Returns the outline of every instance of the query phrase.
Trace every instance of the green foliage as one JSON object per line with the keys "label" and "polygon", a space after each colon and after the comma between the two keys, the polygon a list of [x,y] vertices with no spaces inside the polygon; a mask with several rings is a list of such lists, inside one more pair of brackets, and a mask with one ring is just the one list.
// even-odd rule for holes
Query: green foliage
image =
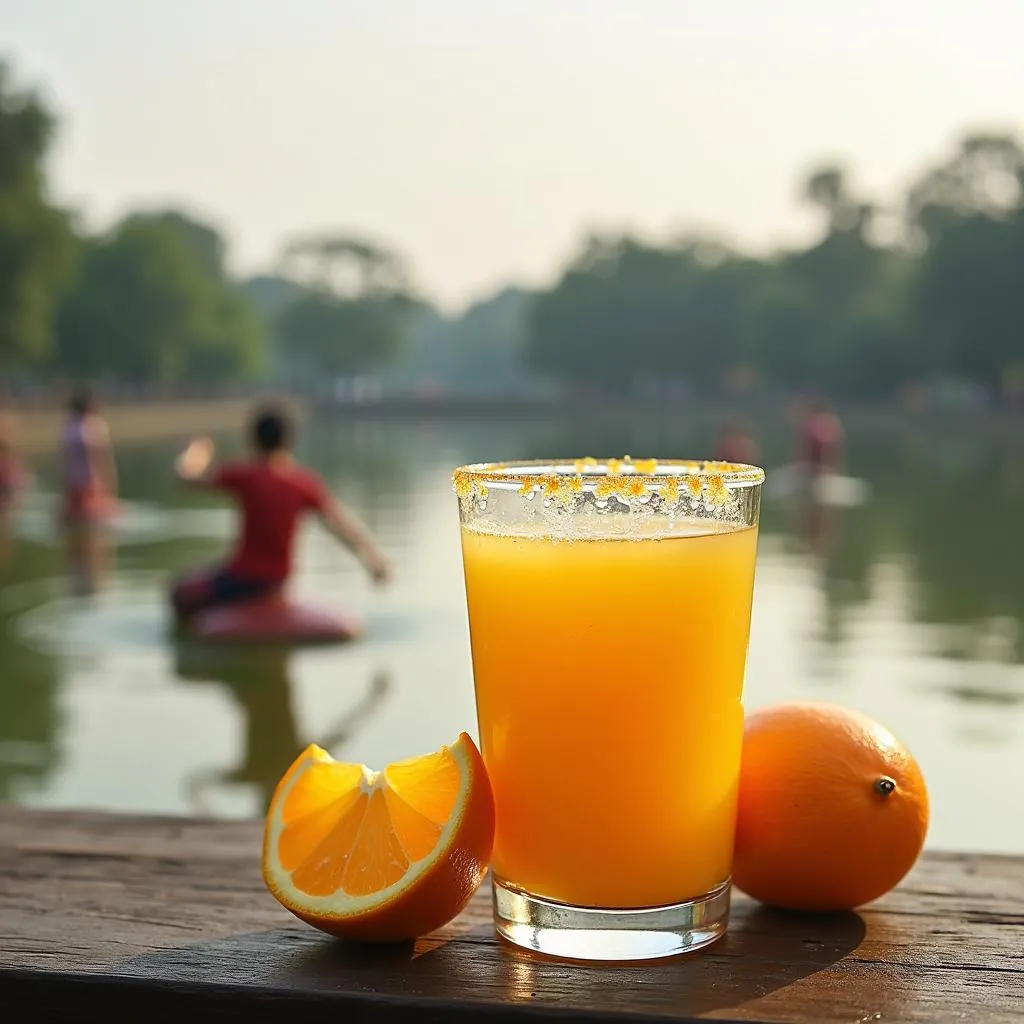
{"label": "green foliage", "polygon": [[227,279],[224,263],[226,252],[226,246],[222,237],[214,228],[194,220],[180,212],[171,210],[155,213],[130,215],[124,223],[129,226],[134,222],[144,225],[154,224],[171,228],[182,238],[192,252],[194,257],[202,266],[206,276],[222,280]]}
{"label": "green foliage", "polygon": [[1004,370],[1014,362],[1024,359],[1024,289],[1021,285],[1021,270],[1024,265],[1024,211],[1017,211],[1012,217],[996,218],[980,214],[961,219],[945,227],[928,249],[922,261],[915,300],[920,309],[923,325],[935,341],[939,365],[948,371],[998,388]]}
{"label": "green foliage", "polygon": [[931,363],[946,372],[979,381],[997,392],[1024,364],[1024,289],[1019,282],[1024,261],[1024,151],[1012,137],[968,136],[950,161],[929,173],[911,191],[907,205],[908,222],[924,245],[912,299],[922,329],[934,341]]}
{"label": "green foliage", "polygon": [[946,376],[961,377],[985,385],[991,394],[1020,388],[1024,374],[1024,290],[1016,281],[1024,261],[1024,152],[1011,137],[986,135],[967,137],[951,160],[925,174],[906,197],[904,236],[882,246],[875,238],[880,208],[853,193],[843,168],[827,165],[807,176],[801,195],[824,215],[821,238],[807,248],[757,262],[702,243],[653,247],[629,238],[590,239],[553,289],[537,298],[525,354],[534,370],[566,383],[626,392],[644,378],[676,378],[702,390],[718,388],[739,369],[754,370],[763,384],[780,391],[818,390],[849,399],[890,399],[904,386]]}
{"label": "green foliage", "polygon": [[397,300],[373,296],[345,299],[326,292],[310,290],[285,307],[276,323],[276,330],[287,352],[305,368],[317,375],[335,377],[353,374],[379,366],[393,357],[399,346],[401,307]]}
{"label": "green foliage", "polygon": [[1020,209],[1024,200],[1024,154],[1018,141],[1013,136],[993,134],[971,134],[963,138],[958,149],[947,162],[927,171],[909,190],[905,203],[905,217],[918,242],[933,243],[947,229],[962,219],[980,216],[989,219],[997,219]]}
{"label": "green foliage", "polygon": [[51,140],[54,126],[52,117],[38,97],[13,87],[7,66],[0,61],[0,364],[9,365],[46,354],[51,342],[51,327],[57,297],[73,266],[74,242],[66,214],[48,203],[45,192],[42,163]]}
{"label": "green foliage", "polygon": [[59,318],[56,363],[64,371],[80,376],[112,375],[135,382],[225,380],[254,374],[260,367],[263,354],[263,326],[246,296],[225,278],[221,261],[222,243],[215,231],[177,214],[134,214],[120,223],[109,235],[87,242],[76,281],[62,304]]}
{"label": "green foliage", "polygon": [[399,257],[378,246],[345,236],[328,236],[292,243],[286,249],[283,263],[295,276],[296,293],[273,320],[273,329],[282,351],[293,367],[312,377],[334,378],[376,368],[393,359],[401,344],[406,318],[416,304],[408,292],[406,276]]}
{"label": "green foliage", "polygon": [[1024,263],[1024,150],[1012,135],[968,134],[946,160],[927,170],[896,204],[879,204],[857,193],[844,167],[826,164],[806,176],[799,195],[821,213],[821,235],[805,248],[756,259],[705,239],[687,238],[660,246],[629,237],[592,237],[584,245],[553,288],[533,295],[510,288],[452,320],[414,299],[405,265],[393,251],[365,238],[330,233],[298,238],[285,248],[279,273],[236,285],[225,268],[225,242],[216,230],[177,211],[134,213],[102,236],[75,240],[66,214],[49,203],[42,166],[54,131],[54,120],[36,94],[16,88],[0,62],[0,367],[150,382],[226,381],[251,376],[270,365],[279,375],[317,380],[391,367],[391,382],[430,379],[443,386],[493,390],[529,387],[538,374],[572,388],[622,394],[665,382],[709,394],[748,380],[775,391],[816,390],[855,400],[887,400],[909,385],[954,378],[980,385],[992,395],[1024,403],[1024,290],[1017,281]]}
{"label": "green foliage", "polygon": [[746,359],[741,331],[743,294],[760,274],[760,267],[712,245],[690,241],[665,249],[644,245],[630,238],[613,239],[591,238],[557,286],[537,299],[532,312],[527,357],[537,371],[608,390],[626,390],[638,381],[661,375],[688,376],[698,384],[719,384],[723,372]]}
{"label": "green foliage", "polygon": [[746,298],[742,329],[755,366],[766,383],[780,387],[807,388],[817,374],[818,343],[823,325],[820,308],[811,289],[791,275],[784,263],[771,266]]}
{"label": "green foliage", "polygon": [[533,293],[517,288],[505,288],[494,295],[469,307],[461,316],[448,317],[432,307],[424,306],[410,312],[401,350],[396,360],[382,372],[385,383],[401,388],[417,385],[435,386],[444,389],[470,391],[478,395],[531,391],[536,385],[525,364],[523,354],[527,339],[528,318],[534,299]]}
{"label": "green foliage", "polygon": [[340,295],[386,295],[403,294],[409,291],[408,275],[398,255],[375,243],[354,236],[329,234],[304,237],[294,240],[286,246],[282,258],[282,267],[286,275],[310,287]]}

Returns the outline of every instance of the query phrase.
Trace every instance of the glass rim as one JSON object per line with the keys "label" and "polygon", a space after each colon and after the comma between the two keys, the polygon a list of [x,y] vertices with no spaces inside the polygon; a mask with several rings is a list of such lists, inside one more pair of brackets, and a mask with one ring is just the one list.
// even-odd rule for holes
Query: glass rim
{"label": "glass rim", "polygon": [[578,478],[583,482],[618,476],[636,478],[646,484],[659,484],[672,477],[694,477],[707,480],[718,479],[729,488],[752,487],[764,483],[765,470],[753,465],[713,460],[653,459],[634,459],[627,455],[620,459],[597,459],[590,457],[575,459],[522,460],[468,464],[455,468],[452,479],[457,492],[470,489],[475,485],[491,486],[504,484],[520,486],[531,481],[541,481],[547,478]]}

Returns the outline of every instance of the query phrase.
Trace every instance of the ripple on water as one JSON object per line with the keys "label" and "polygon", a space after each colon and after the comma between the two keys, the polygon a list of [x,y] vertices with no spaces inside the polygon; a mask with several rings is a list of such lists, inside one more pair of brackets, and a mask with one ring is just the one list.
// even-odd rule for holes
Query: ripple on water
{"label": "ripple on water", "polygon": [[[20,641],[40,652],[55,657],[131,658],[161,651],[167,645],[168,615],[163,597],[162,574],[150,572],[120,572],[107,577],[102,591],[85,598],[66,595],[67,579],[59,577],[32,581],[38,602],[33,601],[29,583],[20,585],[12,603],[24,609],[13,622],[14,632]],[[11,587],[0,593],[0,602],[9,599]]]}
{"label": "ripple on water", "polygon": [[[166,508],[156,503],[123,501],[119,506],[119,513],[107,526],[108,539],[119,547],[140,544],[156,543],[179,538],[222,538],[229,532],[232,517],[230,509],[185,508],[181,509]],[[58,495],[46,492],[33,492],[24,499],[17,523],[18,537],[43,545],[55,546],[63,542],[57,527],[56,512],[59,506]]]}

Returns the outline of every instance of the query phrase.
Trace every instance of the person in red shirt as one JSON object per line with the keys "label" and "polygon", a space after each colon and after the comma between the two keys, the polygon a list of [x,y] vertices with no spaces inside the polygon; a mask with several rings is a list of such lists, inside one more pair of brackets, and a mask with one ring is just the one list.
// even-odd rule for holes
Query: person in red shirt
{"label": "person in red shirt", "polygon": [[180,624],[206,608],[253,599],[279,591],[291,574],[294,542],[300,520],[307,513],[315,514],[330,532],[359,558],[376,583],[384,583],[390,576],[390,565],[362,524],[331,496],[319,475],[297,463],[290,450],[292,428],[288,416],[280,409],[261,409],[252,422],[250,439],[254,452],[254,458],[213,465],[213,444],[207,437],[193,440],[177,460],[177,474],[185,484],[223,491],[234,497],[241,514],[241,532],[233,551],[225,563],[189,574],[174,583],[170,597]]}

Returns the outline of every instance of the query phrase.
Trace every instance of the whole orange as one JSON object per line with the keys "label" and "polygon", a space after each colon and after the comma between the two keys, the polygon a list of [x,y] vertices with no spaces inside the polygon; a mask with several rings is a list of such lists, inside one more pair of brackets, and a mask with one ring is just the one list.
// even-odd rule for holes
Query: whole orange
{"label": "whole orange", "polygon": [[860,712],[825,703],[799,702],[778,705],[749,714],[745,725],[733,876],[734,885],[760,901],[783,908],[820,911],[849,909],[874,900],[893,888],[913,866],[924,844],[928,821],[928,797],[922,773],[912,756],[886,728]]}

